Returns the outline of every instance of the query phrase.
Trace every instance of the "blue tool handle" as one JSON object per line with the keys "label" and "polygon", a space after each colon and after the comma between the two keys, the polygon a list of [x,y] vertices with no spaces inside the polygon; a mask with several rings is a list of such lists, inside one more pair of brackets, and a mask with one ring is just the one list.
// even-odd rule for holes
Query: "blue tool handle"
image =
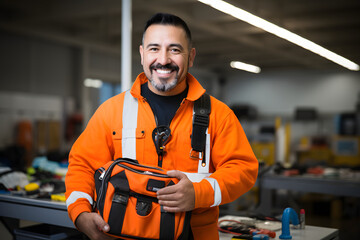
{"label": "blue tool handle", "polygon": [[297,214],[294,209],[290,208],[286,208],[283,213],[282,218],[282,234],[278,237],[281,239],[292,239],[292,237],[290,234],[290,223],[292,223],[294,225],[298,225],[299,223],[298,215]]}

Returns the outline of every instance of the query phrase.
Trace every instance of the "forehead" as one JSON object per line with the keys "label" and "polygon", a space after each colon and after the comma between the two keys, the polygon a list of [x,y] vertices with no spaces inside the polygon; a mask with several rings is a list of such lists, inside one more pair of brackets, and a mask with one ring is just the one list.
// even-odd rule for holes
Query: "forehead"
{"label": "forehead", "polygon": [[179,43],[185,46],[187,46],[187,41],[186,34],[183,28],[177,26],[169,25],[154,24],[150,26],[149,26],[144,35],[144,45],[156,43],[160,44],[161,43]]}

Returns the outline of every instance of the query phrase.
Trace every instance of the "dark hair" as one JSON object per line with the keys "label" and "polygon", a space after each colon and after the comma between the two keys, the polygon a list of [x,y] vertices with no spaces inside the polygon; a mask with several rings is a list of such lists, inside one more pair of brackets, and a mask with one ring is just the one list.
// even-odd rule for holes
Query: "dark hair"
{"label": "dark hair", "polygon": [[179,17],[171,14],[163,13],[158,13],[154,15],[146,22],[146,24],[143,32],[143,36],[142,43],[143,43],[145,33],[149,26],[154,25],[152,24],[169,25],[180,27],[185,31],[189,46],[191,46],[192,41],[191,34],[190,30],[185,22]]}

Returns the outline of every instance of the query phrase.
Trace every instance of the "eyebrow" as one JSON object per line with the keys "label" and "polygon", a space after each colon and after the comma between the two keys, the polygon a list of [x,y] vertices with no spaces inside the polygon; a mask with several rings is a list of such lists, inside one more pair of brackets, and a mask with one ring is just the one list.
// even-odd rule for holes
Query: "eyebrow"
{"label": "eyebrow", "polygon": [[160,44],[151,43],[147,45],[146,48],[155,47],[153,46],[158,47],[159,45]]}
{"label": "eyebrow", "polygon": [[[181,49],[182,50],[185,48],[180,44],[172,43],[174,44],[170,44],[169,47],[177,47]],[[156,43],[155,43],[151,43],[147,45],[146,48],[154,47],[158,47],[161,45]]]}
{"label": "eyebrow", "polygon": [[177,47],[181,49],[182,51],[184,49],[182,45],[180,44],[170,44],[170,47]]}

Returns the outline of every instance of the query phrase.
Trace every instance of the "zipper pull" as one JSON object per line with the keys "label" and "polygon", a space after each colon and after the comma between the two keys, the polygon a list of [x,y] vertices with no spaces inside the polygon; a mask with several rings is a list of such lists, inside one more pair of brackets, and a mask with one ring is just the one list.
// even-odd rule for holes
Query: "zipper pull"
{"label": "zipper pull", "polygon": [[162,167],[163,157],[163,153],[162,151],[159,155],[158,153],[158,167]]}
{"label": "zipper pull", "polygon": [[102,170],[103,170],[103,171],[99,177],[99,180],[103,180],[104,176],[106,172],[104,169],[100,169]]}

